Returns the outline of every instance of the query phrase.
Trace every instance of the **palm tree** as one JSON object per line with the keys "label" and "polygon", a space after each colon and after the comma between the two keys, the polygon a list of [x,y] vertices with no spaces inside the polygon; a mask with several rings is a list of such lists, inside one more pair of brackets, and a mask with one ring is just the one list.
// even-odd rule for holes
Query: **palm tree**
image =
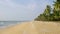
{"label": "palm tree", "polygon": [[57,1],[53,3],[55,4],[52,5],[54,5],[54,9],[57,11],[59,11],[60,9],[60,0],[55,0]]}
{"label": "palm tree", "polygon": [[55,20],[59,20],[60,16],[60,0],[55,0],[57,1],[53,3],[55,4],[53,5],[54,7],[53,11],[54,17]]}
{"label": "palm tree", "polygon": [[51,7],[48,5],[47,5],[45,10],[43,14],[48,15],[46,16],[50,15]]}
{"label": "palm tree", "polygon": [[[48,21],[60,21],[60,0],[56,0],[53,5],[54,7],[53,11],[51,11],[51,6],[49,5],[47,5],[45,10],[44,13],[39,15],[36,19],[37,20]],[[54,13],[51,13],[52,12]]]}

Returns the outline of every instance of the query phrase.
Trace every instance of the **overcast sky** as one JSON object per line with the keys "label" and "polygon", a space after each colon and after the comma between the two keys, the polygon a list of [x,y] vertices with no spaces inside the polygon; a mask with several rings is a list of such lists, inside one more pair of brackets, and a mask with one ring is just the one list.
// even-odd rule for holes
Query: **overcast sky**
{"label": "overcast sky", "polygon": [[32,20],[38,16],[39,14],[43,12],[47,4],[48,5],[52,5],[53,1],[54,0],[0,0],[0,21],[3,21],[14,20],[18,21],[23,20]]}

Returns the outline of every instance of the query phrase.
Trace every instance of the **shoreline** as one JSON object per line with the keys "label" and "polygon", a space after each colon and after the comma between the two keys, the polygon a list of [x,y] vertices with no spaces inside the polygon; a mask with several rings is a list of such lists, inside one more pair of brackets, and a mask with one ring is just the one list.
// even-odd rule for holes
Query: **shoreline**
{"label": "shoreline", "polygon": [[60,23],[58,22],[59,23],[54,22],[50,22],[40,21],[32,21],[30,22],[23,22],[14,26],[8,27],[5,29],[1,31],[0,32],[3,34],[24,34],[22,33],[29,34],[48,34],[46,33],[53,34],[57,34],[55,33],[60,34]]}

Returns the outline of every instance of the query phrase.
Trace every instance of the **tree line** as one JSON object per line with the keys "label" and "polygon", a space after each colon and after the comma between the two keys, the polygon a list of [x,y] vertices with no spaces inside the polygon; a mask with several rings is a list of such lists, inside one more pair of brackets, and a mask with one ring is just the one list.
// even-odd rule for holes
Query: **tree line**
{"label": "tree line", "polygon": [[57,1],[54,1],[53,7],[52,9],[50,5],[45,6],[47,7],[46,8],[42,14],[41,14],[36,18],[35,19],[35,20],[42,21],[60,21],[60,0],[55,0]]}

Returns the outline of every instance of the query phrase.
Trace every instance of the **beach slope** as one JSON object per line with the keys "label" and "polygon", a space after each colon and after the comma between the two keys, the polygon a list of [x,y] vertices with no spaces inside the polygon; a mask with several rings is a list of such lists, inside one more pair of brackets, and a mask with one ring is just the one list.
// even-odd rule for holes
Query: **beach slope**
{"label": "beach slope", "polygon": [[4,30],[3,30],[1,34],[60,34],[60,23],[58,22],[51,22],[39,21],[32,21],[30,22],[26,22],[19,24],[15,25],[17,26],[12,26],[7,28]]}

